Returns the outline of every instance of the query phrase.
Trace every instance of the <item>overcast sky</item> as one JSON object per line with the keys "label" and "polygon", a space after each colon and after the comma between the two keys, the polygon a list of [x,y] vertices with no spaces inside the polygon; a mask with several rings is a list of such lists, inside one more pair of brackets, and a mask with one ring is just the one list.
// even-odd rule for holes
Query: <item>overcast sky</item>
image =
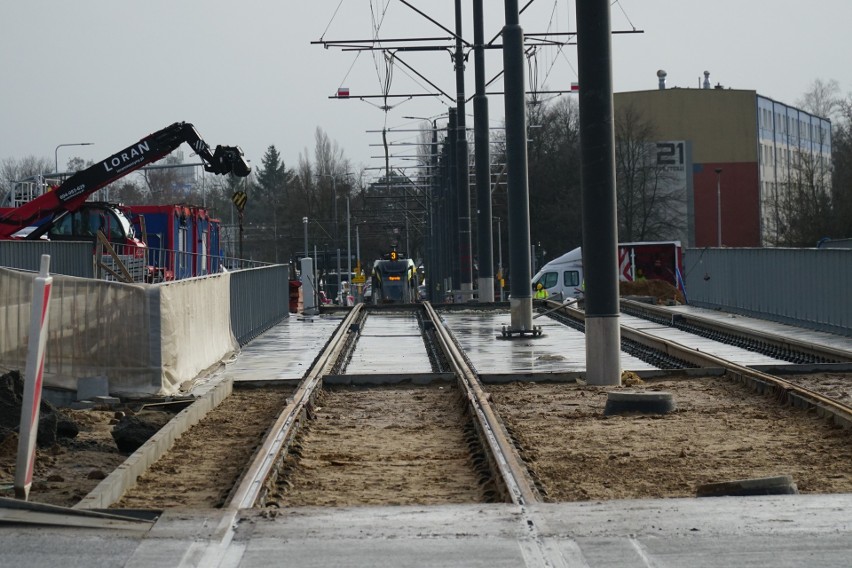
{"label": "overcast sky", "polygon": [[[382,19],[380,38],[447,37],[447,33],[398,0],[145,0],[139,3],[114,0],[0,0],[0,160],[35,155],[53,160],[57,144],[94,142],[93,146],[59,148],[60,167],[73,155],[96,161],[175,121],[192,122],[210,145],[239,145],[256,166],[269,144],[278,147],[287,166],[294,167],[301,151],[313,158],[314,131],[319,125],[357,166],[379,167],[381,136],[368,130],[418,128],[418,123],[402,116],[434,116],[446,111],[442,98],[389,99],[390,111],[377,108],[381,100],[329,100],[341,85],[349,88],[352,96],[381,94],[386,68],[381,58],[313,45],[310,41],[371,38],[374,34],[373,19]],[[837,80],[844,95],[852,92],[852,67],[849,63],[852,3],[847,0],[812,0],[806,3],[718,0],[621,0],[612,6],[613,31],[640,30],[644,33],[613,36],[613,76],[615,92],[657,88],[656,70],[666,69],[669,87],[697,88],[706,69],[713,85],[750,90],[793,105],[816,79]],[[536,70],[538,89],[567,89],[577,79],[576,46],[538,52]],[[525,33],[577,30],[572,1],[536,0],[520,18]],[[451,96],[455,94],[455,77],[448,52],[399,54],[403,60]],[[426,83],[397,62],[391,76],[390,93],[434,93]],[[413,5],[448,28],[454,29],[452,0],[408,0]],[[487,39],[496,35],[505,22],[502,0],[485,0]],[[488,98],[493,126],[502,122],[504,100],[496,95]],[[502,67],[502,51],[486,52],[489,80]],[[473,42],[470,0],[464,0],[464,38]],[[468,96],[474,92],[473,56],[466,71]],[[390,138],[402,142],[413,135],[400,133]],[[502,81],[496,81],[488,90],[503,91]],[[393,150],[398,154],[413,152],[402,145]]]}

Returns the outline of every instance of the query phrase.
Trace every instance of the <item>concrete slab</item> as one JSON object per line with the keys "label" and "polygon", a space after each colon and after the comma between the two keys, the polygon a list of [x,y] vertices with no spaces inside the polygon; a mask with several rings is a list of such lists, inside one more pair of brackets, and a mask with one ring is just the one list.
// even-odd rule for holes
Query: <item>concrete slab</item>
{"label": "concrete slab", "polygon": [[149,531],[141,535],[122,531],[58,528],[45,529],[13,527],[0,531],[0,565],[42,567],[55,566],[198,567],[241,568],[287,565],[306,567],[415,567],[438,566],[471,567],[581,568],[688,566],[693,567],[744,566],[764,568],[803,566],[848,567],[852,551],[852,494],[837,494],[563,503],[520,506],[506,504],[409,507],[302,508],[279,510],[167,510]]}
{"label": "concrete slab", "polygon": [[705,353],[729,360],[745,366],[760,365],[784,365],[785,361],[734,346],[725,344],[671,327],[659,324],[633,316],[621,314],[620,318],[622,325],[641,331],[649,335],[686,345]]}
{"label": "concrete slab", "polygon": [[[502,326],[510,324],[510,314],[507,310],[486,312],[471,311],[467,312],[447,311],[439,312],[450,329],[479,373],[497,374],[502,373],[519,373],[584,372],[586,367],[585,334],[546,317],[538,318],[534,323],[543,327],[543,337],[506,340],[496,340]],[[621,358],[621,369],[633,371],[655,369],[657,368],[622,351]]]}
{"label": "concrete slab", "polygon": [[300,380],[308,370],[316,357],[343,319],[343,315],[327,315],[308,318],[287,318],[242,348],[241,352],[233,363],[229,363],[224,371],[225,375],[237,382],[244,381],[283,380]]}
{"label": "concrete slab", "polygon": [[371,313],[365,321],[350,361],[346,368],[346,374],[368,374],[430,373],[432,369],[416,317],[414,313],[396,313],[386,314]]}

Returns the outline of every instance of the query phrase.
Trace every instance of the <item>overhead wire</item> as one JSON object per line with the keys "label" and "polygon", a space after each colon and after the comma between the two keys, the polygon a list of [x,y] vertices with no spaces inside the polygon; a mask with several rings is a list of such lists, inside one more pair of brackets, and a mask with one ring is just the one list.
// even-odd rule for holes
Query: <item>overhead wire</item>
{"label": "overhead wire", "polygon": [[611,3],[611,7],[612,6],[617,4],[622,13],[627,20],[634,32],[637,29],[626,12],[620,0],[615,0]]}
{"label": "overhead wire", "polygon": [[326,27],[320,37],[320,41],[323,41],[325,35],[329,29],[335,18],[344,0],[340,0],[338,5],[331,17]]}

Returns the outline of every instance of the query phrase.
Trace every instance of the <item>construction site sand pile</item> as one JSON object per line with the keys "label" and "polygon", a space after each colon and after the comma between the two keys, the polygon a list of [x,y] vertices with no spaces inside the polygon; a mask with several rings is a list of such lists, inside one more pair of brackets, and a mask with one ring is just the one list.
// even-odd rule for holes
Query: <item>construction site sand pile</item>
{"label": "construction site sand pile", "polygon": [[620,281],[620,296],[639,296],[654,297],[657,304],[670,304],[674,302],[681,304],[685,303],[682,293],[671,284],[662,280],[649,279],[645,280],[639,280],[630,282],[626,281]]}

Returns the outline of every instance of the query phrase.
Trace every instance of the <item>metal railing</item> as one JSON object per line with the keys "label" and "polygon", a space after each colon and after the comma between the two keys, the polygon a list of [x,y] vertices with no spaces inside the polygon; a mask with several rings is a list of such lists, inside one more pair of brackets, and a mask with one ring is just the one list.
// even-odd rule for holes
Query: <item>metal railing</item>
{"label": "metal railing", "polygon": [[105,244],[94,241],[0,240],[0,266],[37,272],[41,254],[51,255],[51,273],[104,280],[142,283],[155,283],[209,275],[272,265],[267,263],[218,255],[196,253],[113,243]]}

